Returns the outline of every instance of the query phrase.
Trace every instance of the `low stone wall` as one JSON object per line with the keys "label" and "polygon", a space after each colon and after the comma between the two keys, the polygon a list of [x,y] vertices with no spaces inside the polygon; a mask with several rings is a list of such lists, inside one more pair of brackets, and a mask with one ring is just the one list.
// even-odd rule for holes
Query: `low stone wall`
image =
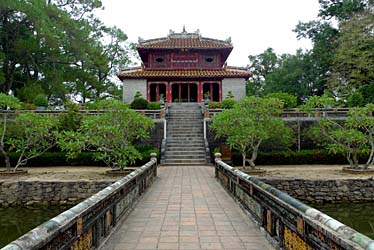
{"label": "low stone wall", "polygon": [[77,182],[55,181],[2,181],[0,184],[0,207],[15,206],[42,205],[52,205],[69,204],[73,205],[89,197],[113,183],[109,181],[103,181],[99,182],[95,181],[81,181]]}
{"label": "low stone wall", "polygon": [[295,198],[308,203],[330,203],[353,202],[374,202],[374,180],[370,179],[355,179],[333,180],[315,180],[293,179],[271,179],[264,177],[259,179],[268,184],[282,191]]}

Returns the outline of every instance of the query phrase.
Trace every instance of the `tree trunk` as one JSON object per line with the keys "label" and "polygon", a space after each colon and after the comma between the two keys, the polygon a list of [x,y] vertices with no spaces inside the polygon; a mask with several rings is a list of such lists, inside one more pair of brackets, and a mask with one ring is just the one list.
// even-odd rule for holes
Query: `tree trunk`
{"label": "tree trunk", "polygon": [[8,172],[9,171],[10,171],[11,166],[10,163],[10,159],[7,153],[4,148],[4,139],[7,127],[7,115],[5,114],[3,114],[3,129],[0,140],[0,151],[4,158],[5,162],[5,166]]}
{"label": "tree trunk", "polygon": [[255,161],[257,157],[257,154],[258,150],[256,147],[254,150],[253,148],[251,159],[248,160],[249,163],[252,169],[255,169]]}
{"label": "tree trunk", "polygon": [[354,166],[354,168],[359,168],[359,165],[357,157],[357,151],[354,151],[352,154],[352,158]]}
{"label": "tree trunk", "polygon": [[374,151],[374,141],[371,140],[370,143],[371,148],[369,157],[365,165],[365,169],[369,168],[369,165],[370,167],[373,163]]}
{"label": "tree trunk", "polygon": [[246,161],[246,153],[242,153],[242,167],[245,167]]}
{"label": "tree trunk", "polygon": [[0,151],[4,158],[5,162],[5,166],[7,171],[10,171],[11,166],[10,163],[10,159],[8,155],[4,149],[3,146],[0,146]]}

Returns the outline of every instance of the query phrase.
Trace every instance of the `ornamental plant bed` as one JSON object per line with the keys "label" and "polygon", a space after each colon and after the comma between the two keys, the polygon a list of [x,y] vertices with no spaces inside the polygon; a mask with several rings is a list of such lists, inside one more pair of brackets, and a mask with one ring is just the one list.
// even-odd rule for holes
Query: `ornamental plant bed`
{"label": "ornamental plant bed", "polygon": [[0,175],[1,177],[12,176],[27,175],[28,173],[28,171],[23,169],[17,169],[15,170],[0,170]]}
{"label": "ornamental plant bed", "polygon": [[361,174],[374,175],[374,169],[372,168],[355,168],[347,167],[343,167],[342,171],[343,173],[354,174]]}

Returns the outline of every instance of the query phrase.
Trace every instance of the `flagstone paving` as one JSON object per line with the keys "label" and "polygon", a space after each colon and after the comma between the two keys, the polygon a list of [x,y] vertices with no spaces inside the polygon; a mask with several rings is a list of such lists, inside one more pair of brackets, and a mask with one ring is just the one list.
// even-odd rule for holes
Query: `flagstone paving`
{"label": "flagstone paving", "polygon": [[244,213],[239,206],[214,177],[214,168],[207,166],[170,166],[158,168],[158,179],[140,200],[136,207],[129,216],[112,235],[103,249],[108,250],[145,249],[235,249],[267,250],[274,249],[268,242],[264,235]]}

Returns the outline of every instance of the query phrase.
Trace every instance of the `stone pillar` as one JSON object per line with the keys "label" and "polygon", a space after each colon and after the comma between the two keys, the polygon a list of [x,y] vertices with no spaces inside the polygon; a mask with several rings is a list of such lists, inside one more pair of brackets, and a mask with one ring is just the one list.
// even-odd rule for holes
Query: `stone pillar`
{"label": "stone pillar", "polygon": [[221,157],[222,156],[221,153],[216,153],[214,154],[215,158],[215,177],[218,178],[218,166],[217,161],[221,161],[222,160]]}
{"label": "stone pillar", "polygon": [[215,155],[215,162],[219,160],[220,162],[221,160],[221,158],[222,154],[220,153],[215,153],[214,157]]}
{"label": "stone pillar", "polygon": [[157,175],[157,154],[156,153],[152,153],[150,154],[151,160],[155,160],[156,164],[156,166],[154,168],[154,174],[155,178]]}

